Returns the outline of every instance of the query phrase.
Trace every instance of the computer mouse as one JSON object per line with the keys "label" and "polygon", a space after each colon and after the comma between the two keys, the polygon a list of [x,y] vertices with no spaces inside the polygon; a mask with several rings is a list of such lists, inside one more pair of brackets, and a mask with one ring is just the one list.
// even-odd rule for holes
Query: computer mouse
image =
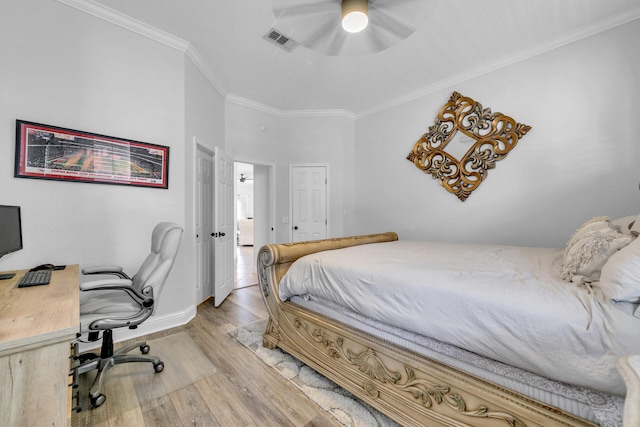
{"label": "computer mouse", "polygon": [[52,264],[42,264],[31,269],[31,271],[50,270],[52,270],[56,267]]}

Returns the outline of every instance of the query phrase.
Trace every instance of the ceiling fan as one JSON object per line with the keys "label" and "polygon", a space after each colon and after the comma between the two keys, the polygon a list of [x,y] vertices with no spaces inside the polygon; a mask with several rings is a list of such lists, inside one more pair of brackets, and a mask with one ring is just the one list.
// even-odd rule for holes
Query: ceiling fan
{"label": "ceiling fan", "polygon": [[239,182],[244,183],[246,181],[252,181],[253,179],[254,178],[247,177],[242,173],[241,173],[239,178]]}
{"label": "ceiling fan", "polygon": [[273,0],[273,12],[276,18],[274,28],[306,47],[325,54],[335,56],[355,56],[380,52],[409,37],[419,25],[429,2],[422,0]]}

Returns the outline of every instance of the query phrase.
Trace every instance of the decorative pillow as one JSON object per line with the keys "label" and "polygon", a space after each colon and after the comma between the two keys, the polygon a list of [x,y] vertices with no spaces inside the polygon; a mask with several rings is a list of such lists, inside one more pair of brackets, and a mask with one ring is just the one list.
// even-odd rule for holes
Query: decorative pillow
{"label": "decorative pillow", "polygon": [[[599,285],[606,297],[611,299],[614,303],[621,302],[625,302],[640,303],[640,239],[635,239],[630,244],[611,256],[602,269]],[[636,316],[639,317],[640,313],[636,310]]]}
{"label": "decorative pillow", "polygon": [[640,215],[639,215],[631,226],[630,231],[631,234],[637,237],[640,235]]}
{"label": "decorative pillow", "polygon": [[574,241],[572,245],[567,247],[560,272],[562,279],[575,282],[588,281],[596,281],[600,279],[600,273],[602,268],[610,257],[622,248],[626,246],[634,240],[633,236],[621,233],[612,227],[608,226],[605,228],[600,228],[581,233]]}
{"label": "decorative pillow", "polygon": [[[637,216],[633,215],[634,216],[629,216],[610,221],[614,227],[618,227],[619,231],[624,234],[630,234],[632,226],[635,224]],[[640,223],[638,225],[640,228]]]}
{"label": "decorative pillow", "polygon": [[601,231],[607,232],[611,227],[608,217],[604,216],[599,216],[591,219],[582,224],[574,233],[567,242],[565,250],[565,256],[574,244],[579,240],[589,233]]}

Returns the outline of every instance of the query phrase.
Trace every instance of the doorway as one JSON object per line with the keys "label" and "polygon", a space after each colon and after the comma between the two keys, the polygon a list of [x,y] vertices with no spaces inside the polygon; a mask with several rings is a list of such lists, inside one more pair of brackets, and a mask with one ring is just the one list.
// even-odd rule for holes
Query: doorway
{"label": "doorway", "polygon": [[236,234],[236,252],[235,265],[236,269],[235,288],[250,286],[258,283],[257,274],[257,257],[259,249],[265,244],[275,242],[275,165],[238,160],[234,163],[235,204],[236,210],[235,216],[237,221]]}

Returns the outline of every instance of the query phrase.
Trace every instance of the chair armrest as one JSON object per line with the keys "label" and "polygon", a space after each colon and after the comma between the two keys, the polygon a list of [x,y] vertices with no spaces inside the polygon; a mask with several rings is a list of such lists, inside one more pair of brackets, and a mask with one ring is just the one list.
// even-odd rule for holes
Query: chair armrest
{"label": "chair armrest", "polygon": [[128,279],[105,279],[101,280],[93,281],[82,283],[80,285],[80,291],[93,291],[97,290],[101,291],[110,290],[118,290],[123,291],[129,295],[138,305],[145,307],[150,307],[154,305],[153,293],[153,289],[151,286],[144,288],[142,292],[132,287],[132,280]]}
{"label": "chair armrest", "polygon": [[129,279],[104,279],[102,280],[96,280],[83,283],[80,284],[80,290],[83,291],[97,290],[116,289],[124,290],[127,289],[132,289],[132,281]]}
{"label": "chair armrest", "polygon": [[143,308],[135,315],[125,319],[119,318],[104,318],[95,320],[90,324],[89,329],[94,331],[127,327],[133,329],[142,323],[152,315],[153,311],[151,308]]}
{"label": "chair armrest", "polygon": [[97,265],[95,266],[90,266],[82,268],[82,274],[85,275],[100,274],[115,275],[120,277],[124,279],[131,279],[127,274],[123,272],[123,268],[119,266],[115,265]]}

